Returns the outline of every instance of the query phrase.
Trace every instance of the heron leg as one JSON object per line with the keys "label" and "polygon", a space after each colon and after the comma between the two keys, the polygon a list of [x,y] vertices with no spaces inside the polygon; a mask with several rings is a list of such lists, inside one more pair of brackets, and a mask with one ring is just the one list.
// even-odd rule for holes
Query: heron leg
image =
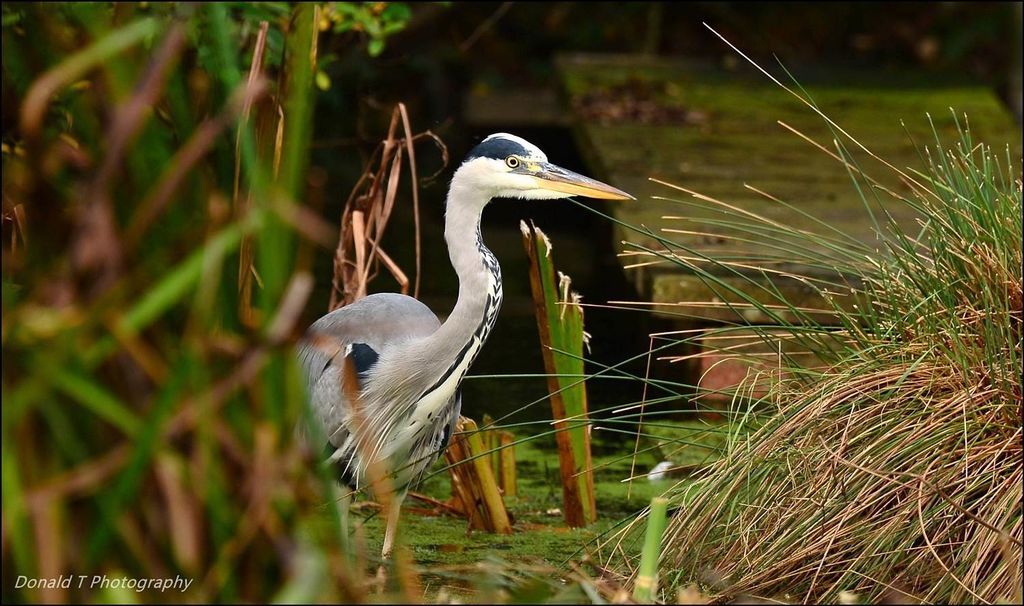
{"label": "heron leg", "polygon": [[386,528],[382,552],[382,558],[386,560],[390,559],[393,547],[402,503],[407,493],[403,490],[392,495],[386,522]]}
{"label": "heron leg", "polygon": [[336,484],[337,492],[334,499],[340,519],[341,543],[343,549],[345,553],[351,553],[349,541],[349,514],[353,491],[343,484]]}

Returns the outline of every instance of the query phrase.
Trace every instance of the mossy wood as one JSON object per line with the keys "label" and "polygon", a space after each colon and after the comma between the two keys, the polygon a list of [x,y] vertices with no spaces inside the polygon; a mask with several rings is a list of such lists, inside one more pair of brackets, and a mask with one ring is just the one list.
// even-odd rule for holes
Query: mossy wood
{"label": "mossy wood", "polygon": [[[623,55],[561,55],[556,62],[573,121],[575,138],[591,174],[638,197],[635,203],[606,205],[607,211],[616,219],[634,226],[643,226],[699,255],[733,259],[772,252],[764,242],[728,224],[739,218],[738,213],[649,180],[652,176],[790,226],[828,235],[841,233],[865,243],[876,242],[873,222],[844,165],[779,124],[784,123],[836,154],[834,139],[838,137],[815,112],[741,60],[730,68],[677,59]],[[945,141],[959,141],[956,124],[969,124],[973,139],[1020,157],[1021,132],[991,89],[959,79],[931,74],[798,67],[792,71],[819,108],[872,151],[898,168],[924,166],[918,148],[935,142],[928,115]],[[735,321],[745,310],[722,305],[745,300],[725,289],[709,294],[707,282],[683,267],[663,263],[628,271],[637,286],[640,300],[653,302],[657,313],[682,320]],[[901,195],[911,194],[909,186],[847,140],[853,160],[884,186]],[[892,201],[888,193],[866,194],[879,223],[885,225],[883,209],[912,234],[915,215],[907,205]],[[773,280],[790,302],[809,308],[828,308],[816,293]],[[655,238],[618,226],[613,237],[616,251],[623,239],[657,251],[665,248]],[[760,285],[737,277],[734,284],[747,296],[759,298],[766,292]],[[779,268],[802,273],[828,272],[827,262],[819,269],[799,265]],[[795,207],[790,208],[746,187],[746,183]],[[653,259],[626,255],[619,260],[625,265]],[[769,67],[789,86],[791,82],[773,62]],[[727,275],[711,263],[701,266],[720,275]],[[662,232],[666,227],[691,233]]]}
{"label": "mossy wood", "polygon": [[500,463],[499,476],[499,480],[503,494],[507,497],[513,497],[518,495],[515,449],[514,445],[515,437],[511,432],[501,430],[498,434],[500,444],[499,459]]}
{"label": "mossy wood", "polygon": [[493,427],[494,423],[493,418],[488,414],[484,414],[481,419],[480,435],[485,451],[489,453],[489,459],[494,477],[498,477],[500,471],[499,452],[498,431]]}
{"label": "mossy wood", "polygon": [[453,496],[462,502],[462,508],[469,520],[470,528],[505,534],[512,533],[511,522],[491,466],[489,451],[484,444],[481,433],[473,420],[465,417],[460,417],[450,444],[444,454],[450,468]]}
{"label": "mossy wood", "polygon": [[530,261],[530,278],[549,389],[553,418],[559,422],[555,424],[563,491],[563,512],[568,525],[574,527],[586,526],[596,520],[586,388],[580,377],[584,374],[583,351],[583,312],[575,294],[569,292],[567,275],[559,274],[562,279],[557,282],[549,241],[540,229],[521,223],[524,245]]}

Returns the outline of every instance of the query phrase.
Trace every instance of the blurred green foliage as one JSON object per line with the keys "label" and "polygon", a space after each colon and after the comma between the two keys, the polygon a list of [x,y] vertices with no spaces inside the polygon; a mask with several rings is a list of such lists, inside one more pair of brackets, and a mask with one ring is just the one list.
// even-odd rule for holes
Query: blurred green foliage
{"label": "blurred green foliage", "polygon": [[[321,11],[318,26],[320,31],[329,31],[345,39],[345,34],[356,36],[370,57],[378,57],[384,50],[388,37],[403,30],[412,17],[412,11],[407,3],[393,2],[334,2],[325,3]],[[330,65],[338,60],[338,56],[330,51],[322,55],[316,81],[318,88],[325,91],[331,88],[331,80],[327,71]]]}
{"label": "blurred green foliage", "polygon": [[384,49],[387,38],[405,28],[412,15],[412,11],[407,3],[397,2],[372,2],[354,3],[339,2],[328,3],[323,13],[320,26],[322,30],[329,28],[335,33],[358,32],[364,33],[368,38],[367,51],[371,57],[379,56]]}
{"label": "blurred green foliage", "polygon": [[[190,595],[202,601],[263,600],[293,576],[290,553],[299,548],[296,530],[329,498],[294,431],[302,410],[297,373],[288,344],[296,331],[311,280],[293,213],[307,196],[307,168],[311,130],[317,4],[5,4],[3,6],[3,431],[4,602],[109,599],[86,588],[14,589],[14,577],[114,573],[137,577],[185,576],[195,579]],[[256,78],[247,78],[262,20],[267,22],[266,53]],[[335,570],[342,563],[330,535],[311,547]],[[259,277],[251,300],[239,286],[249,273]],[[335,585],[316,587],[317,595],[346,595]],[[248,246],[254,253],[246,263],[239,253]]]}

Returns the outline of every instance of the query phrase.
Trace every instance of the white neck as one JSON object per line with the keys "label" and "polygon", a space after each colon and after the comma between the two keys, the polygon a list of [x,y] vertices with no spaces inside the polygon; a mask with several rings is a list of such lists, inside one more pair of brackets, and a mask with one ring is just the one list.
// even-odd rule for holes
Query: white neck
{"label": "white neck", "polygon": [[394,402],[391,410],[373,420],[375,435],[386,435],[394,431],[403,432],[383,454],[390,456],[392,450],[419,439],[421,428],[431,426],[432,419],[450,405],[461,381],[480,351],[492,328],[502,301],[500,269],[495,258],[480,240],[480,222],[483,209],[490,200],[490,193],[483,193],[458,171],[452,181],[447,201],[445,235],[450,257],[459,281],[459,292],[456,304],[445,321],[433,334],[394,347],[381,357],[369,389],[378,392],[367,396],[367,400]]}
{"label": "white neck", "polygon": [[436,332],[425,340],[422,346],[437,358],[453,364],[464,349],[469,346],[467,365],[472,363],[489,334],[502,300],[502,290],[500,268],[494,256],[483,244],[480,233],[480,224],[482,212],[489,199],[460,180],[457,173],[451,184],[446,208],[445,237],[451,261],[458,277],[459,291],[456,304],[446,320]]}

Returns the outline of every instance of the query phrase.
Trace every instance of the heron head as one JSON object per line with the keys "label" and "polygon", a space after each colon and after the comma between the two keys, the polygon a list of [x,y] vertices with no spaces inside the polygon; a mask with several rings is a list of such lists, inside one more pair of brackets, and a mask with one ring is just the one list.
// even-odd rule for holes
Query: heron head
{"label": "heron head", "polygon": [[635,198],[627,193],[606,184],[552,164],[540,149],[522,138],[506,133],[496,133],[487,137],[471,150],[458,170],[459,178],[473,186],[487,192],[492,197],[528,199],[534,200],[567,198],[574,195],[611,200],[630,200]]}

